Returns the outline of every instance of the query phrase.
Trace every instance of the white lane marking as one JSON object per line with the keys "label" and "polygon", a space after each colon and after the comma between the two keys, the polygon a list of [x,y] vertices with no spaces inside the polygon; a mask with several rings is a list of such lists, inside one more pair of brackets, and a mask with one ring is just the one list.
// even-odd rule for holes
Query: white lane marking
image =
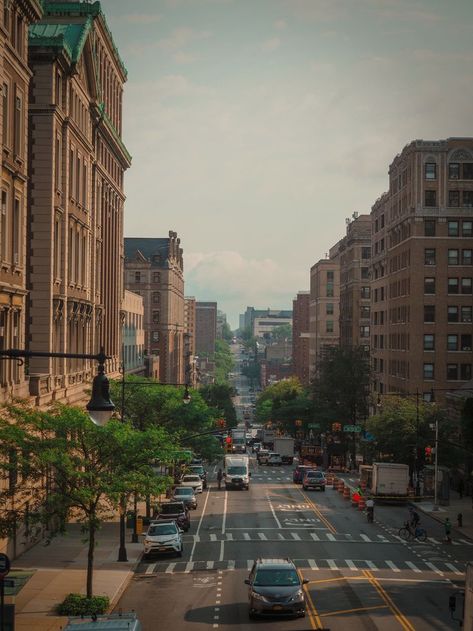
{"label": "white lane marking", "polygon": [[400,572],[400,570],[392,561],[388,560],[385,560],[386,564],[395,572]]}
{"label": "white lane marking", "polygon": [[460,542],[466,545],[473,546],[473,542],[471,541],[469,541],[465,539],[459,539]]}
{"label": "white lane marking", "polygon": [[352,570],[357,571],[358,569],[352,560],[346,560],[346,564],[347,564],[350,570]]}
{"label": "white lane marking", "polygon": [[388,542],[388,539],[383,535],[377,535],[378,538],[383,542]]}
{"label": "white lane marking", "polygon": [[330,569],[334,570],[338,570],[338,568],[334,560],[332,559],[327,559],[327,562],[330,568]]}
{"label": "white lane marking", "polygon": [[224,503],[224,507],[222,525],[222,534],[226,533],[225,532],[226,520],[227,509],[228,495],[228,491],[225,491]]}
{"label": "white lane marking", "polygon": [[171,573],[173,572],[175,567],[176,567],[176,563],[170,563],[167,568],[166,567],[165,573]]}
{"label": "white lane marking", "polygon": [[442,576],[443,576],[443,572],[438,569],[433,563],[427,562],[425,560],[425,564],[431,569],[438,574]]}
{"label": "white lane marking", "polygon": [[281,533],[277,533],[278,535],[278,539],[281,540],[285,540],[285,538],[283,534]]}
{"label": "white lane marking", "polygon": [[414,563],[407,561],[406,560],[406,565],[408,565],[413,571],[417,573],[421,573],[421,571]]}
{"label": "white lane marking", "polygon": [[308,561],[310,568],[314,570],[318,570],[319,569],[317,564],[315,560],[313,559],[308,559]]}
{"label": "white lane marking", "polygon": [[[250,536],[249,533],[245,532],[244,534],[243,532],[243,538],[246,540],[250,540]],[[227,534],[228,536],[228,533]]]}
{"label": "white lane marking", "polygon": [[258,535],[261,540],[267,540],[267,536],[263,533],[259,532]]}
{"label": "white lane marking", "polygon": [[234,570],[235,568],[235,561],[233,560],[229,560],[228,563],[227,569],[230,570]]}
{"label": "white lane marking", "polygon": [[450,569],[457,575],[462,575],[463,573],[456,568],[453,564],[449,563],[445,563],[446,566]]}
{"label": "white lane marking", "polygon": [[335,541],[336,539],[334,535],[330,533],[326,533],[326,535],[327,539],[331,541]]}
{"label": "white lane marking", "polygon": [[220,550],[219,561],[223,561],[224,553],[224,540],[221,540],[221,545]]}
{"label": "white lane marking", "polygon": [[156,563],[155,563],[148,566],[145,572],[145,574],[152,574],[154,571],[156,567]]}
{"label": "white lane marking", "polygon": [[378,571],[378,569],[376,565],[371,561],[365,561],[369,568],[374,571]]}
{"label": "white lane marking", "polygon": [[200,541],[200,536],[196,534],[196,535],[193,536],[193,540],[195,543],[199,543]]}
{"label": "white lane marking", "polygon": [[233,541],[233,535],[234,534],[226,532],[226,539],[229,541]]}
{"label": "white lane marking", "polygon": [[271,511],[279,529],[281,529],[281,524],[279,520],[276,515],[273,505],[270,498],[268,494],[267,495],[267,500],[268,500]]}
{"label": "white lane marking", "polygon": [[438,540],[434,538],[430,537],[429,538],[429,542],[436,544],[440,544],[441,542]]}
{"label": "white lane marking", "polygon": [[363,540],[367,542],[371,542],[371,539],[365,534],[360,534],[360,536]]}
{"label": "white lane marking", "polygon": [[214,534],[210,534],[210,541],[215,542],[217,541],[217,536]]}
{"label": "white lane marking", "polygon": [[194,541],[189,559],[190,563],[192,561],[200,530],[205,513],[209,496],[210,487],[207,491],[205,500],[202,512],[194,539]]}
{"label": "white lane marking", "polygon": [[188,562],[186,565],[184,572],[187,573],[188,573],[193,570],[194,566],[194,563],[192,562]]}
{"label": "white lane marking", "polygon": [[252,571],[251,570],[253,566],[254,561],[252,560],[247,560],[247,567],[248,571]]}
{"label": "white lane marking", "polygon": [[315,541],[320,541],[320,540],[319,536],[315,533],[311,533],[311,538]]}
{"label": "white lane marking", "polygon": [[210,560],[212,561],[207,561],[206,566],[208,570],[210,570],[214,568],[214,561]]}
{"label": "white lane marking", "polygon": [[301,537],[296,533],[292,532],[291,535],[294,540],[299,541],[301,540]]}

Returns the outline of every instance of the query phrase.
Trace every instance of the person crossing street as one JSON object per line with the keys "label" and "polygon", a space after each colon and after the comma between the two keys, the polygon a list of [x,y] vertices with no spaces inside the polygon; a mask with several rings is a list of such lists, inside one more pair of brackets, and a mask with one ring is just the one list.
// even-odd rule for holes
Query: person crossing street
{"label": "person crossing street", "polygon": [[220,468],[219,467],[217,474],[218,489],[220,490],[221,488],[221,484],[223,477],[222,469]]}

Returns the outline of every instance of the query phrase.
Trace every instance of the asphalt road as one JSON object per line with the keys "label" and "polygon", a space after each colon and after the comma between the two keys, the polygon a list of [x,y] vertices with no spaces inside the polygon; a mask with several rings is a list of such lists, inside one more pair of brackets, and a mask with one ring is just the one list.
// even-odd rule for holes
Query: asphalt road
{"label": "asphalt road", "polygon": [[[351,630],[429,630],[457,628],[448,611],[448,596],[463,584],[465,562],[473,559],[473,543],[467,540],[455,541],[452,546],[442,543],[442,525],[426,517],[421,522],[430,535],[427,543],[405,543],[398,539],[397,532],[407,515],[407,508],[391,506],[376,507],[374,524],[368,524],[365,515],[354,508],[334,490],[305,492],[292,482],[292,469],[286,466],[279,468],[258,467],[252,459],[252,483],[249,491],[219,491],[214,481],[210,482],[209,489],[200,496],[198,510],[193,512],[191,530],[184,536],[185,546],[183,558],[161,558],[140,564],[133,579],[118,606],[125,610],[134,609],[142,621],[145,631],[160,629],[219,629],[227,631],[239,629],[270,629],[293,630],[312,629]],[[294,560],[302,575],[310,581],[307,587],[307,616],[303,619],[250,621],[248,617],[246,577],[251,564],[256,557],[289,557]]]}

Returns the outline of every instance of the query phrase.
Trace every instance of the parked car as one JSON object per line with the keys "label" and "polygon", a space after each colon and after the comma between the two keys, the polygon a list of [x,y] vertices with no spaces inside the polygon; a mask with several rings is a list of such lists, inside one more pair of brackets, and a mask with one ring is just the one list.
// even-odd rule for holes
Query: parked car
{"label": "parked car", "polygon": [[203,488],[206,489],[207,487],[207,473],[202,465],[190,465],[188,468],[188,472],[192,474],[196,474],[200,476],[201,479],[203,484]]}
{"label": "parked car", "polygon": [[143,628],[140,621],[134,612],[127,613],[110,614],[87,616],[72,616],[68,618],[68,622],[63,631],[84,631],[91,628],[95,631],[122,631],[125,629],[128,631],[142,631]]}
{"label": "parked car", "polygon": [[183,486],[174,488],[172,500],[175,501],[182,501],[186,507],[193,509],[197,509],[197,499],[193,488],[189,487],[181,487]]}
{"label": "parked car", "polygon": [[182,531],[173,519],[167,521],[151,522],[145,535],[144,544],[144,556],[147,560],[153,553],[175,553],[179,556],[182,556],[183,550]]}
{"label": "parked car", "polygon": [[289,559],[258,559],[254,563],[249,576],[244,582],[248,585],[249,611],[250,619],[260,616],[270,616],[279,615],[305,617],[306,607],[303,585],[309,582],[306,578],[302,581],[294,563]]}
{"label": "parked car", "polygon": [[281,455],[279,453],[271,452],[270,452],[268,456],[267,465],[270,466],[281,466],[283,463]]}
{"label": "parked car", "polygon": [[180,482],[180,486],[189,487],[193,489],[195,493],[203,493],[203,483],[200,475],[196,474],[186,474],[182,476]]}
{"label": "parked car", "polygon": [[190,463],[190,465],[203,465],[203,461],[202,458],[201,458],[195,457],[197,458],[192,459]]}
{"label": "parked car", "polygon": [[257,454],[257,458],[258,464],[262,465],[263,464],[267,464],[268,459],[270,451],[266,449],[260,449]]}
{"label": "parked car", "polygon": [[261,446],[262,447],[260,442],[254,442],[252,446],[253,452],[253,453],[257,453],[261,450]]}
{"label": "parked car", "polygon": [[326,480],[323,472],[318,470],[310,470],[305,473],[302,484],[304,490],[312,489],[318,489],[322,491],[325,491]]}
{"label": "parked car", "polygon": [[297,465],[293,472],[293,482],[296,483],[302,483],[305,473],[310,470],[313,470],[313,466],[307,465]]}
{"label": "parked car", "polygon": [[188,531],[190,527],[190,515],[188,507],[186,507],[183,501],[166,502],[161,504],[153,520],[159,520],[157,521],[165,520],[167,521],[172,519],[177,522],[178,527],[185,531]]}

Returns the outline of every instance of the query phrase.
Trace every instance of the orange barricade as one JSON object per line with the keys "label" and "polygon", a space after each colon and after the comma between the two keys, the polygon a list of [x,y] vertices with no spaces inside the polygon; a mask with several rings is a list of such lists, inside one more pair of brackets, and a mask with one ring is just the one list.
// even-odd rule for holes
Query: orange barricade
{"label": "orange barricade", "polygon": [[360,511],[365,510],[366,506],[366,499],[362,496],[361,495],[358,504],[358,508]]}
{"label": "orange barricade", "polygon": [[332,474],[327,474],[326,477],[326,484],[327,486],[331,486],[333,485],[333,481],[334,479]]}
{"label": "orange barricade", "polygon": [[345,486],[343,491],[343,495],[344,499],[350,499],[350,488],[347,486]]}
{"label": "orange barricade", "polygon": [[334,475],[333,480],[333,489],[336,490],[338,489],[338,484],[339,480]]}
{"label": "orange barricade", "polygon": [[344,484],[343,480],[339,480],[338,483],[337,491],[340,493],[343,493],[344,489]]}

